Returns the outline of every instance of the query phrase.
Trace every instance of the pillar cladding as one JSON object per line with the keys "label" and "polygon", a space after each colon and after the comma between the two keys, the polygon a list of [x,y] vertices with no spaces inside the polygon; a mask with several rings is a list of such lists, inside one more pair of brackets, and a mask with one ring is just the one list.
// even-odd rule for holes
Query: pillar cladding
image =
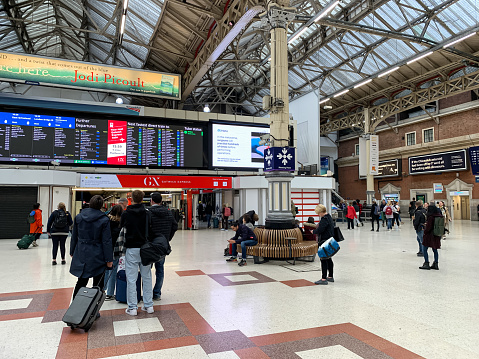
{"label": "pillar cladding", "polygon": [[[287,24],[295,18],[296,9],[289,6],[289,0],[278,0],[268,4],[267,11],[260,16],[263,24],[270,27],[271,43],[271,73],[270,89],[271,96],[270,123],[271,147],[284,147],[289,145],[289,102],[288,81]],[[268,181],[268,208],[265,226],[269,229],[289,229],[294,227],[294,219],[291,209],[291,181],[294,176],[291,172],[283,171],[265,174]]]}

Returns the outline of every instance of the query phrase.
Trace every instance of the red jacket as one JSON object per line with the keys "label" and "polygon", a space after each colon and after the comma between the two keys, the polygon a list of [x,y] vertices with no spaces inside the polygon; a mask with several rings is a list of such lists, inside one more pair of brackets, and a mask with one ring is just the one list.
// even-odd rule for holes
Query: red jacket
{"label": "red jacket", "polygon": [[349,205],[347,208],[348,212],[346,216],[348,218],[352,219],[357,218],[356,213],[356,212],[353,206]]}
{"label": "red jacket", "polygon": [[34,216],[35,222],[31,223],[30,226],[30,233],[41,233],[43,232],[42,227],[42,211],[39,209],[37,209],[33,211],[35,211],[35,215]]}

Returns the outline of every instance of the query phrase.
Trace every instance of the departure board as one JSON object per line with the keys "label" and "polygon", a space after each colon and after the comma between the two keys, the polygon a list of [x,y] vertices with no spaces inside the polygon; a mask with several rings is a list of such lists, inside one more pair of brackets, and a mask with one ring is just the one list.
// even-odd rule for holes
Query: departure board
{"label": "departure board", "polygon": [[171,124],[122,120],[110,120],[91,118],[51,116],[0,112],[0,162],[46,162],[56,161],[61,164],[94,165],[173,167],[204,168],[203,151],[204,125]]}

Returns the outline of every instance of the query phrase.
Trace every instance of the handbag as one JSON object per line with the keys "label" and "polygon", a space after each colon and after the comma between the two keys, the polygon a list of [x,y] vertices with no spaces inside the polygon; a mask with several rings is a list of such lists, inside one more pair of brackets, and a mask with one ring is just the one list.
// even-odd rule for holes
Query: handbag
{"label": "handbag", "polygon": [[337,227],[334,227],[334,233],[333,238],[338,242],[343,241],[345,239],[339,227],[335,226]]}
{"label": "handbag", "polygon": [[143,244],[140,249],[140,256],[142,265],[147,266],[157,262],[163,259],[167,255],[171,252],[168,241],[165,237],[161,234],[150,241],[148,238],[149,216],[147,215],[146,223],[145,236],[147,243]]}
{"label": "handbag", "polygon": [[333,256],[340,250],[340,247],[337,241],[332,237],[324,242],[319,248],[318,251],[318,255],[322,260],[331,258]]}

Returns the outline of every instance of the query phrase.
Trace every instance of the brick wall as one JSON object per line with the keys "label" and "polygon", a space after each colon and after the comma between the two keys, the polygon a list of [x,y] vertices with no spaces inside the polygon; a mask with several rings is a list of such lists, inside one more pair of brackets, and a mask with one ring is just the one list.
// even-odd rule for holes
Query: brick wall
{"label": "brick wall", "polygon": [[471,101],[472,99],[472,92],[468,91],[470,92],[467,92],[456,95],[443,99],[439,100],[439,109],[443,109],[461,104],[463,104]]}

